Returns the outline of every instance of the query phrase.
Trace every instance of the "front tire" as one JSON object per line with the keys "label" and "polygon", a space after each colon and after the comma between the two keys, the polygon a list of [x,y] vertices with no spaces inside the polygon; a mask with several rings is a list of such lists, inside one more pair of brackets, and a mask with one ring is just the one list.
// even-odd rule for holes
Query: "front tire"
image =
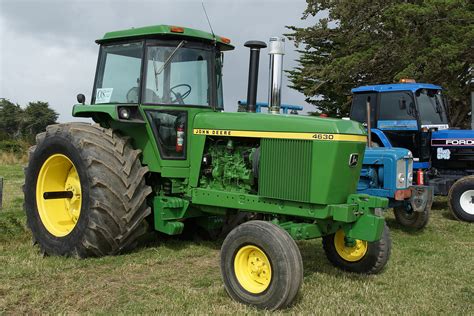
{"label": "front tire", "polygon": [[426,226],[429,220],[430,211],[430,207],[426,207],[422,212],[413,211],[411,205],[408,203],[405,205],[398,206],[393,209],[396,221],[402,226],[405,227],[416,230],[420,230]]}
{"label": "front tire", "polygon": [[130,142],[110,130],[94,125],[79,123],[70,123],[48,126],[46,132],[37,135],[37,145],[30,150],[29,164],[25,170],[25,183],[24,188],[25,202],[24,206],[27,217],[27,223],[32,232],[33,238],[44,254],[82,257],[112,255],[133,248],[138,238],[146,232],[146,224],[145,217],[152,213],[146,202],[146,197],[152,190],[145,183],[144,177],[148,169],[140,164],[140,151],[132,148]]}
{"label": "front tire", "polygon": [[355,240],[352,245],[346,242],[344,231],[342,229],[334,234],[328,235],[323,237],[323,247],[329,261],[336,267],[351,272],[367,274],[376,274],[382,271],[390,256],[391,250],[391,241],[388,227],[385,225],[380,241],[370,242],[359,240]]}
{"label": "front tire", "polygon": [[227,293],[237,301],[263,309],[274,310],[286,307],[292,303],[298,292],[303,280],[303,268],[301,255],[295,242],[288,233],[276,225],[268,222],[255,220],[240,225],[230,232],[224,241],[221,250],[221,271]]}
{"label": "front tire", "polygon": [[474,175],[470,175],[462,178],[457,181],[451,186],[448,196],[448,201],[449,207],[452,213],[457,219],[468,222],[474,222]]}

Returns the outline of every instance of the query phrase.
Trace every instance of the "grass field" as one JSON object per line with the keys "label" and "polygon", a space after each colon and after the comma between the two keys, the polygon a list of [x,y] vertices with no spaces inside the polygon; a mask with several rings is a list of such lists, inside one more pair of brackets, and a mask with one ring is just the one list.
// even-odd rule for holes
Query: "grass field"
{"label": "grass field", "polygon": [[[224,314],[247,313],[259,313],[254,309],[234,302],[226,295],[221,279],[218,265],[220,242],[204,242],[182,241],[171,238],[162,238],[129,254],[119,256],[83,260],[53,257],[41,257],[37,247],[32,247],[30,234],[25,226],[25,217],[22,211],[22,199],[21,186],[23,182],[22,166],[17,165],[1,165],[0,176],[5,177],[4,206],[0,213],[0,314],[43,313],[160,313],[174,314],[193,313],[199,314],[214,313]],[[386,214],[393,241],[392,255],[388,265],[382,275],[366,276],[344,273],[331,266],[325,257],[320,240],[298,242],[304,262],[304,284],[295,305],[281,313],[352,314],[474,314],[474,225],[456,221],[451,217],[444,199],[437,199],[434,205],[431,221],[423,232],[416,233],[405,231],[395,224],[392,214]]]}

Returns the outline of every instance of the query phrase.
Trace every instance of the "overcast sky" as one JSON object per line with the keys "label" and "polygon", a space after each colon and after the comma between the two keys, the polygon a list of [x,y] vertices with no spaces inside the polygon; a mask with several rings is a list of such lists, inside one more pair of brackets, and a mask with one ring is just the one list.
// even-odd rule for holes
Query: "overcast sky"
{"label": "overcast sky", "polygon": [[[209,31],[209,28],[199,0],[177,1],[152,0],[148,1],[102,0],[0,0],[0,97],[24,105],[31,101],[47,101],[60,115],[59,121],[63,122],[72,120],[71,110],[78,93],[84,93],[88,103],[90,100],[97,59],[98,47],[93,40],[102,37],[105,32],[149,25],[166,24],[185,26]],[[246,98],[249,50],[242,45],[248,40],[261,40],[267,42],[270,36],[281,36],[286,32],[285,25],[305,26],[314,23],[315,19],[301,20],[302,13],[306,7],[306,1],[220,0],[204,0],[215,33],[230,38],[236,49],[225,54],[224,87],[225,107],[227,111],[236,111],[237,100]],[[268,57],[267,50],[262,50],[259,77],[258,101],[267,101],[268,69]],[[312,106],[305,104],[303,95],[287,87],[288,82],[285,76],[282,97],[282,103],[305,105],[305,111],[314,110]],[[284,68],[290,69],[296,66],[297,54],[293,43],[287,40]]]}

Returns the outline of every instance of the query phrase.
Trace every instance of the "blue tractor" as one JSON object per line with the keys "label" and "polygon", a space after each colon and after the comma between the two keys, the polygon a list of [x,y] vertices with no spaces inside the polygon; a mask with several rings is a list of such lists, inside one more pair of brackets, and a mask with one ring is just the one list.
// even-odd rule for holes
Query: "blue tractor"
{"label": "blue tractor", "polygon": [[358,193],[364,193],[375,196],[385,197],[389,199],[389,207],[393,208],[395,217],[398,223],[405,227],[416,229],[422,229],[428,222],[433,199],[433,192],[431,187],[422,185],[413,185],[413,165],[414,163],[412,154],[408,149],[400,148],[366,147],[360,178],[357,189]]}
{"label": "blue tractor", "polygon": [[[422,185],[413,185],[413,157],[410,150],[402,148],[395,148],[367,147],[364,156],[363,165],[358,185],[358,193],[363,193],[376,196],[389,198],[389,207],[393,208],[395,217],[398,223],[403,226],[413,229],[420,229],[426,226],[428,222],[433,198],[433,193],[430,187]],[[285,104],[281,104],[281,112],[284,114],[296,114],[304,108],[300,106]],[[256,102],[256,112],[261,112],[261,108],[267,108],[269,103],[261,102]],[[239,106],[247,106],[246,101],[238,101]]]}
{"label": "blue tractor", "polygon": [[[441,86],[405,80],[403,83],[362,86],[352,90],[353,95],[350,119],[372,126],[371,131],[372,143],[376,146],[388,148],[399,147],[409,149],[414,155],[414,183],[418,185],[427,185],[431,186],[435,195],[448,196],[449,208],[457,219],[469,222],[474,222],[474,131],[449,128],[446,100],[443,96]],[[370,123],[367,118],[368,108],[370,113]]]}

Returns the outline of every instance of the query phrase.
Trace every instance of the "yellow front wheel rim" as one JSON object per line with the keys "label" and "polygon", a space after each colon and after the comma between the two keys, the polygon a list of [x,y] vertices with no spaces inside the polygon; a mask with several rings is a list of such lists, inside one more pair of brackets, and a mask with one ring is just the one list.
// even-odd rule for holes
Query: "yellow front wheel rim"
{"label": "yellow front wheel rim", "polygon": [[368,250],[368,242],[366,241],[355,239],[352,243],[348,243],[346,240],[344,231],[341,229],[336,232],[334,239],[335,248],[340,257],[347,261],[351,262],[355,262],[361,260],[366,254]]}
{"label": "yellow front wheel rim", "polygon": [[247,291],[254,294],[258,294],[264,292],[270,284],[272,276],[272,268],[269,260],[264,251],[258,247],[253,245],[248,245],[241,248],[237,253],[234,260],[234,269],[236,277],[241,286]]}
{"label": "yellow front wheel rim", "polygon": [[[79,175],[75,166],[69,158],[62,154],[54,154],[47,159],[42,165],[37,179],[36,192],[36,202],[39,215],[44,226],[48,232],[57,237],[63,237],[69,234],[73,230],[76,225],[80,215],[82,200],[82,193]],[[56,195],[53,199],[50,197]]]}

